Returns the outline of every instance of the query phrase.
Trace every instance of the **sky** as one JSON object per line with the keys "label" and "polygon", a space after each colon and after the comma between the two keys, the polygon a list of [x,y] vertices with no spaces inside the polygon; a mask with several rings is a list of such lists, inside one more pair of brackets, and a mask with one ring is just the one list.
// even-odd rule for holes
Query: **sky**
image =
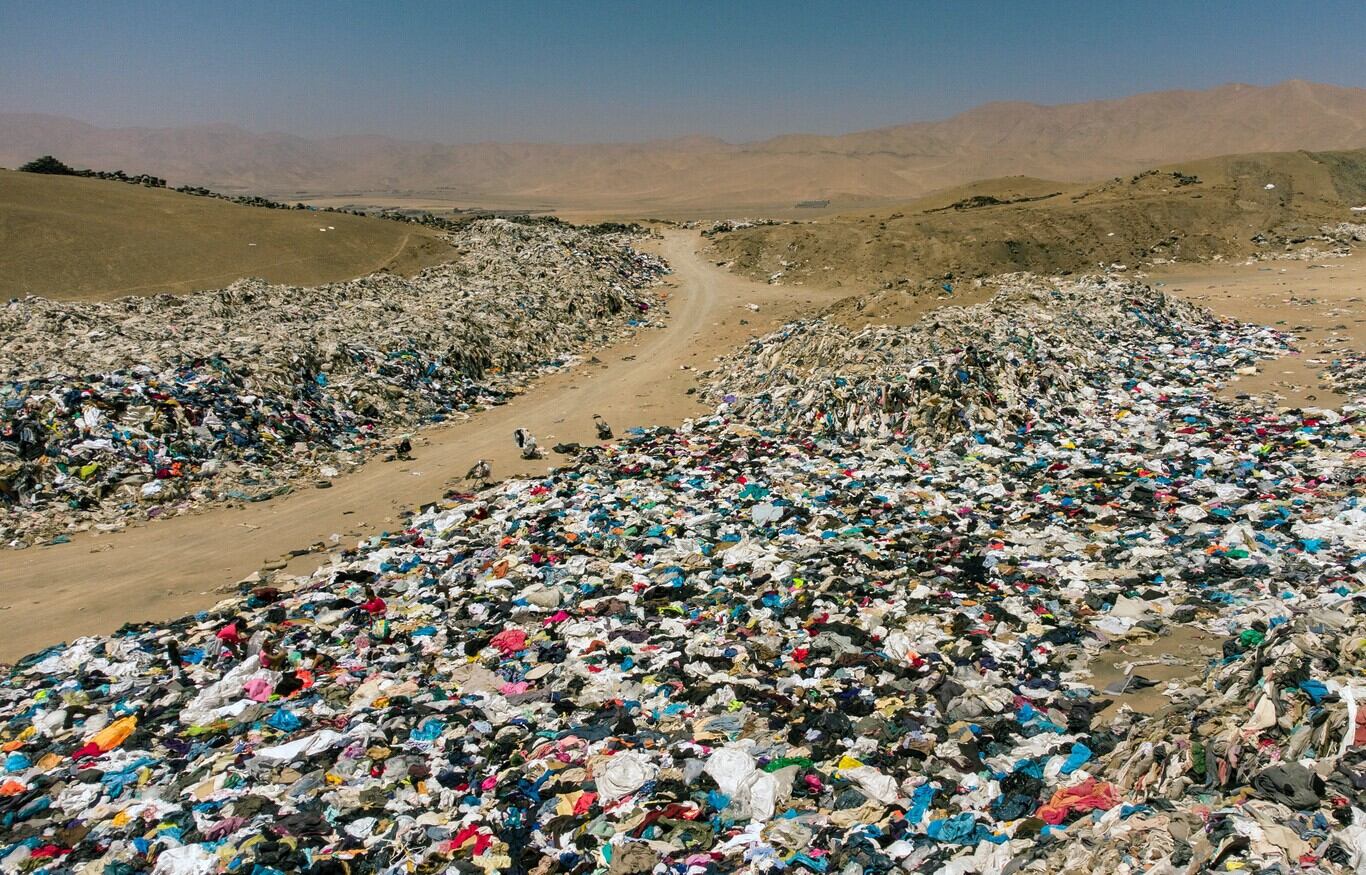
{"label": "sky", "polygon": [[838,133],[948,116],[988,101],[1075,102],[1171,88],[1206,88],[1230,82],[1270,84],[1290,78],[1366,87],[1366,1],[1322,0],[1298,8],[1281,0],[1089,0],[768,2],[764,0],[578,0],[459,2],[248,0],[71,3],[54,0],[0,0],[0,111],[50,113],[110,127],[224,123],[309,137],[373,133],[429,141],[616,142],[705,134],[739,142],[792,132]]}

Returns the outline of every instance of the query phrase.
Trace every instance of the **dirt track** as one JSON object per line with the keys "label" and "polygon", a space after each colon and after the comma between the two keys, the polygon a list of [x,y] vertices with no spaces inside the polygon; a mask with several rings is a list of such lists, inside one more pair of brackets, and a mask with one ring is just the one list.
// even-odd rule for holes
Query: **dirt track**
{"label": "dirt track", "polygon": [[[420,432],[411,462],[373,461],[324,490],[308,488],[264,504],[214,509],[101,536],[83,535],[66,544],[4,554],[0,559],[0,660],[10,660],[48,645],[82,635],[112,632],[125,622],[171,618],[212,606],[232,590],[235,582],[290,553],[341,534],[341,544],[399,525],[403,510],[436,499],[480,457],[492,461],[494,477],[536,473],[564,461],[558,455],[534,464],[518,460],[511,435],[515,427],[528,427],[546,448],[559,441],[595,443],[591,416],[600,412],[620,434],[630,426],[678,423],[705,410],[686,392],[716,356],[752,335],[764,332],[808,306],[831,301],[829,293],[754,284],[713,266],[696,254],[697,236],[671,232],[657,249],[674,267],[667,328],[648,330],[596,354],[599,360],[544,379],[519,398],[465,422]],[[290,570],[306,571],[323,558],[316,553],[295,558]]]}

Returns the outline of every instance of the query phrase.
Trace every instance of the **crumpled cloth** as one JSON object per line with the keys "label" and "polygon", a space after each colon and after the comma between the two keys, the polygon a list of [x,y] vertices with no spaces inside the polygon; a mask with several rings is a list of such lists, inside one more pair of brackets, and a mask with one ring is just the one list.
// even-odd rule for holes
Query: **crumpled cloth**
{"label": "crumpled cloth", "polygon": [[601,798],[605,802],[610,802],[634,792],[656,776],[658,772],[657,766],[635,751],[626,751],[612,756],[595,776],[596,786]]}
{"label": "crumpled cloth", "polygon": [[526,648],[527,635],[525,631],[518,629],[507,629],[493,637],[490,643],[507,657]]}
{"label": "crumpled cloth", "polygon": [[1114,785],[1091,778],[1081,783],[1057,790],[1047,803],[1039,807],[1035,815],[1050,825],[1061,824],[1071,813],[1083,813],[1095,810],[1108,810],[1118,804],[1118,793]]}
{"label": "crumpled cloth", "polygon": [[1252,778],[1251,784],[1259,797],[1281,803],[1295,810],[1315,809],[1326,792],[1323,780],[1313,771],[1297,763],[1283,763],[1264,769]]}

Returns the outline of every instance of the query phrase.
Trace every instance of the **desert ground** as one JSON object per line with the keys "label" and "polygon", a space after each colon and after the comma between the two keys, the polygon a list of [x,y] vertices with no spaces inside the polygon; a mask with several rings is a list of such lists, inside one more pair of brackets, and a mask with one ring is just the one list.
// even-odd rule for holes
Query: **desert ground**
{"label": "desert ground", "polygon": [[207,197],[189,197],[166,191],[93,179],[55,177],[0,170],[0,294],[9,297],[31,294],[70,299],[109,299],[123,296],[217,288],[244,277],[258,276],[278,283],[313,284],[350,278],[380,270],[408,273],[437,262],[443,254],[431,231],[417,226],[369,221],[350,215],[250,208]]}
{"label": "desert ground", "polygon": [[1346,258],[1302,261],[1225,264],[1167,265],[1153,271],[1150,278],[1166,290],[1231,318],[1280,327],[1301,338],[1298,353],[1264,366],[1256,375],[1239,377],[1227,386],[1227,393],[1267,394],[1273,403],[1291,406],[1337,407],[1349,399],[1322,382],[1322,371],[1337,355],[1366,346],[1366,260],[1358,253]]}
{"label": "desert ground", "polygon": [[895,295],[952,280],[957,287],[975,278],[1022,270],[1045,274],[1078,273],[1167,262],[1188,263],[1218,258],[1261,256],[1283,252],[1288,241],[1318,237],[1324,224],[1359,221],[1361,214],[1350,209],[1366,201],[1366,151],[1326,153],[1305,152],[1242,154],[1154,167],[1135,174],[1083,184],[1025,177],[979,180],[896,206],[869,212],[845,212],[821,219],[751,227],[712,236],[715,256],[755,279],[777,278],[786,283],[812,282],[862,293],[886,288],[889,307]]}

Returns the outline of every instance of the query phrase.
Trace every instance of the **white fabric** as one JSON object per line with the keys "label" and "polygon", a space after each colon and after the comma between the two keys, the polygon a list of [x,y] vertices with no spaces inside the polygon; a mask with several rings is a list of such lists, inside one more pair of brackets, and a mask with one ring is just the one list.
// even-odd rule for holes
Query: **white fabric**
{"label": "white fabric", "polygon": [[217,857],[201,845],[194,844],[166,849],[160,853],[153,871],[153,875],[200,875],[217,871],[218,865]]}
{"label": "white fabric", "polygon": [[658,767],[636,751],[626,751],[612,756],[600,769],[595,776],[596,785],[601,798],[604,803],[613,801],[634,792],[657,775]]}
{"label": "white fabric", "polygon": [[306,756],[310,756],[340,744],[345,737],[340,733],[325,729],[317,733],[279,745],[256,751],[256,757],[282,762],[291,761]]}

